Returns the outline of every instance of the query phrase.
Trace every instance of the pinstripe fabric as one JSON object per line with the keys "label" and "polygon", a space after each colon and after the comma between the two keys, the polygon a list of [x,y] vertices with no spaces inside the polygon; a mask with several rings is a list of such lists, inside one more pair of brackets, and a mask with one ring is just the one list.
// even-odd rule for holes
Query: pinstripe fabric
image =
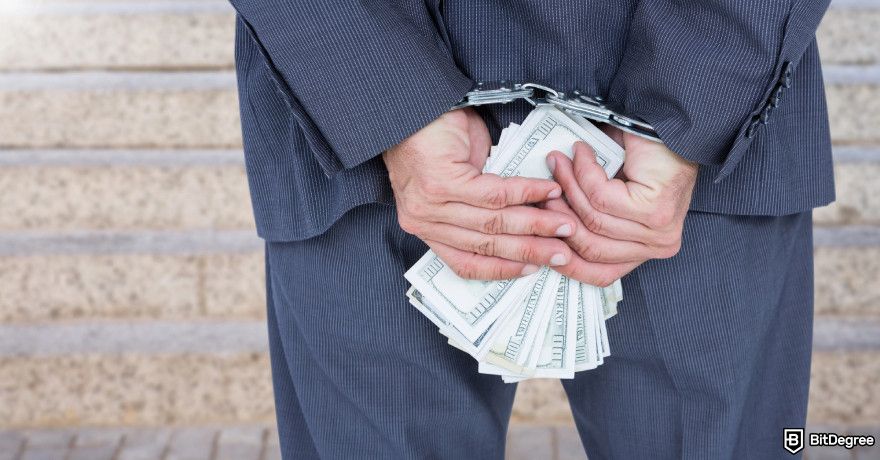
{"label": "pinstripe fabric", "polygon": [[[579,429],[591,459],[761,459],[782,457],[781,428],[805,425],[810,362],[812,319],[812,249],[810,212],[781,217],[757,217],[691,212],[686,221],[682,251],[676,258],[647,262],[623,280],[625,292],[619,315],[608,323],[612,355],[599,369],[583,373],[565,385]],[[338,459],[385,458],[500,459],[515,386],[477,373],[475,361],[447,344],[429,321],[406,303],[403,273],[427,248],[416,238],[399,230],[393,206],[375,204],[356,207],[323,235],[302,242],[267,243],[271,356],[280,438],[285,459],[315,458]]]}
{"label": "pinstripe fabric", "polygon": [[[785,215],[829,203],[834,197],[829,134],[820,64],[813,34],[829,0],[717,0],[697,2],[635,1],[428,0],[421,2],[403,0],[311,2],[275,0],[230,0],[238,11],[237,63],[245,151],[258,233],[270,241],[298,240],[320,234],[348,209],[367,202],[390,203],[390,187],[379,154],[436,117],[462,96],[474,80],[530,80],[565,89],[574,88],[605,97],[611,106],[652,123],[672,150],[702,165],[692,210],[747,215]],[[481,112],[498,126],[524,118],[525,104],[488,107]],[[791,87],[780,89],[779,81],[791,63]],[[778,108],[768,104],[778,94]],[[758,123],[764,113],[768,124]]]}
{"label": "pinstripe fabric", "polygon": [[408,287],[402,273],[428,249],[421,241],[400,231],[393,206],[375,205],[361,206],[347,214],[324,235],[301,242],[267,244],[271,354],[280,439],[284,460],[313,458],[336,459],[484,459],[501,458],[515,387],[503,384],[497,377],[478,374],[475,360],[449,346],[431,323],[407,303],[405,292]]}
{"label": "pinstripe fabric", "polygon": [[691,212],[686,220],[682,252],[672,259],[649,261],[623,280],[625,291],[619,318],[609,321],[609,339],[612,344],[612,359],[595,371],[588,372],[565,387],[591,459],[616,458],[756,459],[791,458],[782,448],[782,429],[805,426],[812,338],[813,290],[811,212],[781,217],[747,217]]}

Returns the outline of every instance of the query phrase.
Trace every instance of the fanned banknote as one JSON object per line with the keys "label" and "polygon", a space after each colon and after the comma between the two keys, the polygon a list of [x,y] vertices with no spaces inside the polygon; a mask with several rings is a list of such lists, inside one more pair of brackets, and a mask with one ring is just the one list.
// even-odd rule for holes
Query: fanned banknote
{"label": "fanned banknote", "polygon": [[[532,378],[573,378],[576,372],[593,369],[602,364],[610,352],[605,321],[615,315],[624,294],[619,280],[605,288],[587,285],[570,279],[545,266],[528,276],[503,281],[475,281],[460,278],[430,250],[404,275],[413,287],[407,293],[411,304],[435,324],[451,345],[469,354],[479,361],[479,372],[498,375],[510,383]],[[546,155],[554,149],[572,158],[574,142],[584,141],[594,149],[599,163],[611,178],[624,162],[624,150],[590,122],[549,105],[539,105],[520,125],[512,124],[502,131],[498,144],[492,148],[483,172],[508,177],[552,178],[546,164]]]}

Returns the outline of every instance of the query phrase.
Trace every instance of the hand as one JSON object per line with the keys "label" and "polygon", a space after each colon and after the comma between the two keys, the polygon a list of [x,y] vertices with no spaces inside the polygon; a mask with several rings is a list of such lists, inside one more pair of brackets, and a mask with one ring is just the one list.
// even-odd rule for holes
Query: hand
{"label": "hand", "polygon": [[560,152],[552,152],[547,156],[548,165],[564,191],[565,201],[558,199],[545,204],[544,208],[578,216],[580,221],[575,233],[565,241],[582,257],[573,257],[568,265],[556,269],[563,274],[593,285],[606,286],[628,273],[647,260],[673,257],[680,249],[684,219],[688,210],[697,175],[697,165],[680,157],[663,145],[618,130],[611,135],[619,140],[626,152],[621,178],[608,179],[604,170],[596,161],[595,153],[587,144],[580,142],[575,145],[573,162]]}
{"label": "hand", "polygon": [[469,108],[448,112],[383,154],[396,200],[399,223],[404,230],[419,237],[461,277],[472,279],[506,279],[535,272],[542,265],[559,266],[569,262],[573,253],[566,243],[557,237],[571,235],[578,219],[562,212],[541,209],[525,205],[560,197],[562,190],[554,181],[519,177],[504,178],[481,172],[489,152],[491,141],[487,128],[478,114]]}

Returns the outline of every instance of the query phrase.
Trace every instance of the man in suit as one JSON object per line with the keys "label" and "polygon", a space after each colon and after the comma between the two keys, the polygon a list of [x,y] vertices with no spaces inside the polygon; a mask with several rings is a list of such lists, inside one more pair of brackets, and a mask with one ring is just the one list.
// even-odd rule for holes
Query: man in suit
{"label": "man in suit", "polygon": [[[519,276],[545,264],[584,282],[601,285],[623,276],[624,300],[608,328],[613,354],[603,366],[564,384],[582,438],[590,458],[775,458],[782,455],[782,428],[805,425],[812,328],[812,209],[834,200],[826,106],[814,34],[829,1],[589,1],[399,0],[313,2],[273,0],[231,0],[237,11],[237,66],[247,169],[259,235],[265,239],[270,343],[279,431],[284,458],[501,458],[515,387],[478,372],[474,360],[448,346],[428,321],[406,303],[404,272],[430,247],[463,277],[485,279]],[[587,145],[576,145],[574,161],[548,151],[554,181],[482,175],[479,170],[501,127],[524,118],[531,106],[521,103],[448,111],[480,79],[530,82],[600,96],[619,112],[651,123],[663,145],[608,129],[626,149],[627,160],[619,179],[604,178]]]}

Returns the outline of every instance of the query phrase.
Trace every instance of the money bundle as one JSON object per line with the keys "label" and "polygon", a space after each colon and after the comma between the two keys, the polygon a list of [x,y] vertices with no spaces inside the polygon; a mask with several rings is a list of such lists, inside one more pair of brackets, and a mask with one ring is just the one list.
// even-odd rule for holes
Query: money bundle
{"label": "money bundle", "polygon": [[[617,313],[617,303],[623,298],[620,280],[605,288],[588,285],[570,279],[545,266],[529,276],[499,281],[466,280],[459,277],[430,250],[404,275],[413,287],[407,293],[411,304],[435,324],[451,345],[473,356],[479,363],[479,372],[498,375],[510,383],[532,378],[573,378],[576,372],[597,368],[610,353],[605,321]],[[624,158],[623,149],[586,119],[562,111],[551,105],[539,105],[520,125],[512,124],[503,130],[497,145],[493,147],[483,172],[516,177],[549,178],[553,176],[546,165],[546,155],[554,149],[571,157],[575,141],[584,141],[594,149],[599,163],[611,178],[622,165]]]}

